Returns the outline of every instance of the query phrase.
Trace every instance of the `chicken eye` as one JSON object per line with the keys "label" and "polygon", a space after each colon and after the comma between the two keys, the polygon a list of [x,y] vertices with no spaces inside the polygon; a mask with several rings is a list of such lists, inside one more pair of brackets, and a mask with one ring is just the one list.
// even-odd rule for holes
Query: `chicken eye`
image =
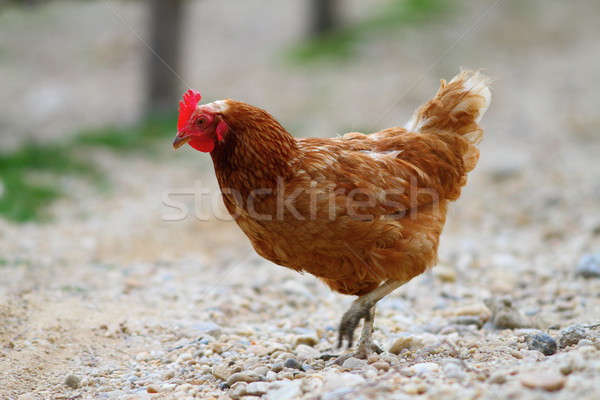
{"label": "chicken eye", "polygon": [[199,117],[196,121],[196,125],[200,127],[202,127],[206,126],[207,122],[207,119],[204,117]]}

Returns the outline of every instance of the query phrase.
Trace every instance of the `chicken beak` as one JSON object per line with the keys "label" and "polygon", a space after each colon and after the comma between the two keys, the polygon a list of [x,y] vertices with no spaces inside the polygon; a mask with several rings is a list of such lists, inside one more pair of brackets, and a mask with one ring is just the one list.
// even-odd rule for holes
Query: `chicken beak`
{"label": "chicken beak", "polygon": [[192,138],[189,136],[183,136],[183,137],[178,134],[175,138],[173,142],[173,148],[176,149],[180,148],[182,146],[190,140]]}

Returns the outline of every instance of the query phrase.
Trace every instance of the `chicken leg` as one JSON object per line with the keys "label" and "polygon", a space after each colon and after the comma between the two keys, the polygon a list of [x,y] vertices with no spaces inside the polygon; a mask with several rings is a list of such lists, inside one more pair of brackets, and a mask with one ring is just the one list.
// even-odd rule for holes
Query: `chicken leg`
{"label": "chicken leg", "polygon": [[381,353],[381,349],[373,343],[372,335],[374,328],[375,306],[378,301],[404,284],[409,281],[388,280],[373,291],[356,299],[348,310],[343,316],[340,323],[338,341],[338,347],[342,347],[344,340],[347,341],[348,347],[352,347],[354,332],[360,321],[364,319],[363,327],[358,345],[354,352],[340,357],[335,361],[342,364],[344,360],[350,357],[365,359],[374,352]]}

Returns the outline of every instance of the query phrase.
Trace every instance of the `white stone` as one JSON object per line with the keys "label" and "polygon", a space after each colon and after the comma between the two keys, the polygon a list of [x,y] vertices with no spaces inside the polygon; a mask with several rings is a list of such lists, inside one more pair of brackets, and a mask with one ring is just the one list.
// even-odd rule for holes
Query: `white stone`
{"label": "white stone", "polygon": [[299,398],[302,396],[303,392],[301,388],[302,382],[301,380],[296,380],[294,381],[287,381],[277,382],[280,386],[278,389],[268,392],[266,396],[266,400],[291,400]]}
{"label": "white stone", "polygon": [[296,355],[296,359],[300,362],[319,358],[322,354],[317,350],[310,346],[304,344],[300,344],[296,347],[295,351]]}
{"label": "white stone", "polygon": [[431,362],[427,362],[423,363],[419,363],[412,366],[412,368],[417,375],[422,376],[429,375],[436,372],[439,372],[439,365],[435,363]]}

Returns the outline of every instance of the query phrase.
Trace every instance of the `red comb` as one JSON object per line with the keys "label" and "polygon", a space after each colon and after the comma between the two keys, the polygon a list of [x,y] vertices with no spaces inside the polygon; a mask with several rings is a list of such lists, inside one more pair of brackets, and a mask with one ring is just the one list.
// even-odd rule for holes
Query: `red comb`
{"label": "red comb", "polygon": [[179,103],[179,109],[178,126],[178,131],[181,131],[186,125],[190,117],[194,111],[198,103],[201,99],[201,94],[194,90],[190,89],[183,95],[183,99]]}

